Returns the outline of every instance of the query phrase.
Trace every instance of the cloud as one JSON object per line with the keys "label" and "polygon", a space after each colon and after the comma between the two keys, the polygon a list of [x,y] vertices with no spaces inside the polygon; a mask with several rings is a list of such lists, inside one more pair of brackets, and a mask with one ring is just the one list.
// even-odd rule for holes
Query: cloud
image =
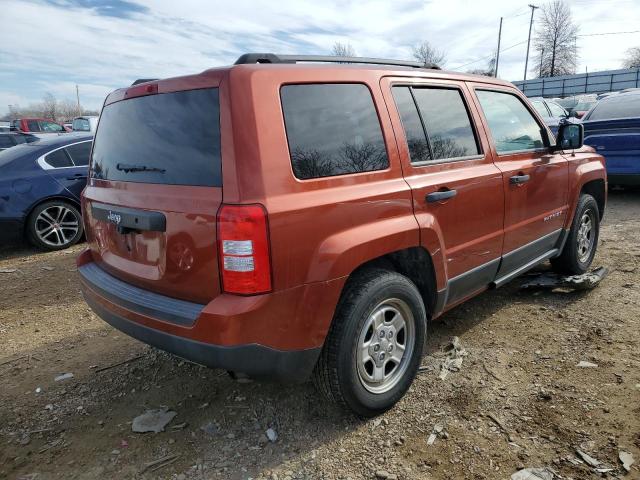
{"label": "cloud", "polygon": [[[75,85],[79,84],[83,105],[98,109],[109,90],[128,85],[136,78],[165,77],[197,72],[214,66],[232,63],[242,53],[253,51],[312,54],[327,54],[335,41],[350,42],[361,56],[410,58],[412,45],[426,39],[447,53],[447,68],[455,68],[470,64],[462,69],[483,67],[496,48],[499,17],[504,15],[502,49],[520,44],[501,53],[500,76],[514,81],[522,78],[530,11],[525,0],[496,0],[489,2],[471,2],[464,0],[330,0],[323,2],[295,0],[235,0],[231,1],[167,0],[4,0],[0,20],[3,41],[0,47],[0,113],[6,110],[6,99],[15,98],[21,102],[39,100],[47,90],[62,97],[75,98]],[[637,29],[640,24],[640,9],[633,8],[634,0],[616,0],[616,9],[608,2],[597,0],[569,0],[582,34]],[[628,46],[640,43],[640,35],[579,37],[580,57],[579,71],[618,68]]]}

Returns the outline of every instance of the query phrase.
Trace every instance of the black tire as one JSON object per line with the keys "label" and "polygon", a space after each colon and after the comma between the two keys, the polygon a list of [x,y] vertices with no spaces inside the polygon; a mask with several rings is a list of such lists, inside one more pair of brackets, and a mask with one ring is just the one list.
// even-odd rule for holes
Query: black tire
{"label": "black tire", "polygon": [[[373,417],[386,411],[401,399],[412,383],[420,364],[426,336],[427,315],[420,292],[409,279],[395,272],[376,268],[360,272],[349,280],[343,292],[313,376],[316,387],[324,396],[361,417]],[[393,364],[390,376],[395,376],[395,382],[388,385],[389,391],[373,393],[364,384],[356,358],[360,340],[369,334],[364,330],[365,322],[371,322],[373,312],[385,307],[385,301],[403,307],[407,317],[402,358],[395,368]],[[377,337],[372,323],[373,337],[367,343],[374,341],[387,343],[381,350],[376,350],[380,362],[380,353],[393,347],[385,337]],[[398,330],[395,337],[390,330],[386,330],[400,352],[402,330]],[[384,311],[379,318],[384,318],[379,328],[387,327],[387,313],[396,314]],[[389,353],[381,368],[385,375],[388,363],[395,363],[388,358],[393,355]],[[412,348],[408,354],[410,336],[414,336]]]}
{"label": "black tire", "polygon": [[[555,271],[562,274],[573,275],[585,273],[589,268],[592,262],[596,252],[598,243],[600,214],[597,202],[594,197],[588,194],[581,194],[578,202],[570,231],[562,252],[558,257],[551,259],[552,266]],[[591,227],[588,252],[585,252],[580,245],[581,233],[580,233],[586,215],[591,221]]]}
{"label": "black tire", "polygon": [[[81,238],[83,234],[83,226],[82,217],[77,207],[70,203],[63,200],[51,200],[38,205],[29,216],[27,220],[26,231],[27,239],[36,247],[43,250],[53,251],[67,248],[77,243]],[[73,223],[77,224],[75,228],[71,227]],[[51,229],[49,234],[44,234]],[[53,221],[48,220],[50,217]]]}

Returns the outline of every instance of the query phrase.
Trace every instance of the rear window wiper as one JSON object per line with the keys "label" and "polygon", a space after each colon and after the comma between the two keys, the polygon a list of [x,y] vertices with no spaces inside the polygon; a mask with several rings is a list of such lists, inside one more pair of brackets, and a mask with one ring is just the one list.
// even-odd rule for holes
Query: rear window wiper
{"label": "rear window wiper", "polygon": [[126,173],[135,172],[154,172],[165,173],[167,170],[155,167],[150,167],[143,165],[138,165],[119,163],[115,166],[117,170],[122,171]]}

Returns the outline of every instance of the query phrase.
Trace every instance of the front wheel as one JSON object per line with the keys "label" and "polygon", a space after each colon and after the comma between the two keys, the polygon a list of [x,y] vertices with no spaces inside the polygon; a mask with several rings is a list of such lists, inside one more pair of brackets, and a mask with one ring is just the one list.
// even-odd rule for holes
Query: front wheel
{"label": "front wheel", "polygon": [[575,214],[569,234],[562,252],[559,257],[551,260],[552,265],[555,271],[559,273],[573,275],[581,274],[586,272],[590,266],[596,253],[599,235],[599,223],[600,217],[598,205],[594,197],[588,194],[582,194],[579,199]]}
{"label": "front wheel", "polygon": [[314,381],[317,387],[325,396],[362,417],[371,417],[382,413],[392,407],[406,392],[414,379],[421,360],[426,333],[426,311],[419,291],[411,281],[398,273],[380,269],[372,269],[360,273],[350,279],[341,298],[327,339],[314,373]]}

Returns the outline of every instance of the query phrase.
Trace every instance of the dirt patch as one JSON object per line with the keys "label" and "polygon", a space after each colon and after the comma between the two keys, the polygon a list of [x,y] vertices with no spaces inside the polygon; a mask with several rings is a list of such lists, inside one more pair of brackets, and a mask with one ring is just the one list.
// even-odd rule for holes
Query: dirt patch
{"label": "dirt patch", "polygon": [[[599,251],[593,266],[606,265],[612,272],[594,291],[569,293],[519,291],[522,278],[498,290],[485,293],[450,312],[430,326],[425,366],[407,395],[396,408],[376,420],[358,421],[320,400],[310,384],[287,386],[264,383],[236,383],[222,371],[203,368],[146,346],[123,335],[102,322],[87,308],[80,295],[74,260],[82,246],[61,252],[42,254],[24,247],[0,249],[0,277],[0,478],[59,479],[137,478],[312,479],[373,479],[377,473],[401,479],[507,478],[521,467],[549,467],[563,478],[584,479],[600,476],[575,453],[577,448],[615,470],[604,475],[623,476],[618,450],[630,451],[637,461],[625,478],[640,478],[640,217],[640,193],[611,193]],[[133,434],[131,420],[148,410],[166,407],[178,413],[162,433]],[[457,335],[467,352],[460,370],[438,380],[439,349]],[[427,441],[436,424],[443,427],[430,446]],[[580,360],[598,364],[595,368],[577,367]],[[74,377],[55,382],[54,377],[71,372]]]}

